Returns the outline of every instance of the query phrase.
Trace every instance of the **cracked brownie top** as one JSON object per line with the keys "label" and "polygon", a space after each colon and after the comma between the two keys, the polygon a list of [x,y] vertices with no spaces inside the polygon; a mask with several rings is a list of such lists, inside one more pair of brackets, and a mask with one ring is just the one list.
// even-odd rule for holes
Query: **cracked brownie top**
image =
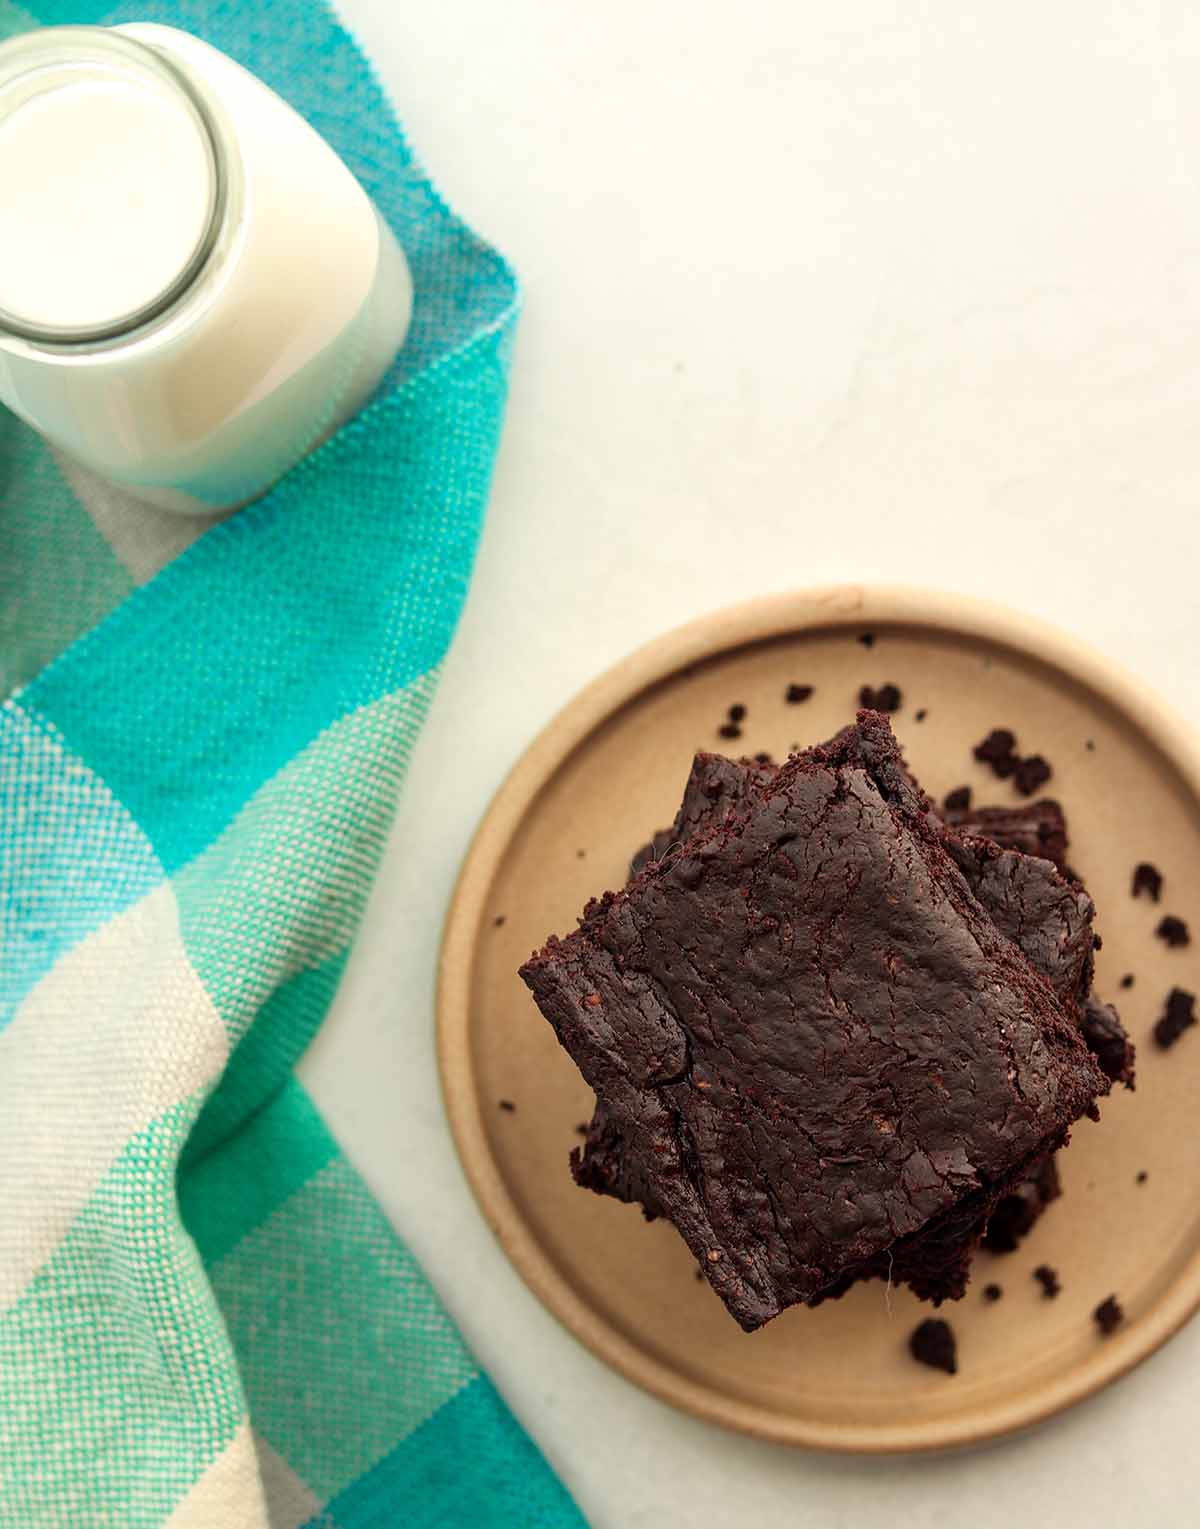
{"label": "cracked brownie top", "polygon": [[810,1300],[851,1270],[1060,1139],[1107,1085],[1051,987],[982,909],[943,844],[944,830],[907,773],[885,718],[863,711],[854,728],[760,776],[746,799],[641,870],[627,888],[588,905],[578,931],[533,955],[520,974],[606,1110],[660,1210],[674,1222],[733,1315],[750,1330],[797,1301]]}

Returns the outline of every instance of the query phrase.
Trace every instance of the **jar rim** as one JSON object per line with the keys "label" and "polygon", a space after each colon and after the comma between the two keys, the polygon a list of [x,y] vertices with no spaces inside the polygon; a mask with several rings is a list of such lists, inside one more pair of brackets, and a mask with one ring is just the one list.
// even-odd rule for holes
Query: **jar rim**
{"label": "jar rim", "polygon": [[233,140],[210,100],[185,68],[157,47],[107,27],[78,25],[39,28],[0,43],[0,123],[4,117],[4,95],[22,82],[58,69],[74,69],[91,64],[99,69],[116,59],[177,92],[199,131],[209,172],[203,226],[192,251],[171,280],[163,288],[134,309],[98,324],[56,326],[31,322],[0,307],[0,339],[11,338],[57,349],[88,349],[137,334],[172,310],[192,289],[209,264],[225,224],[230,196]]}

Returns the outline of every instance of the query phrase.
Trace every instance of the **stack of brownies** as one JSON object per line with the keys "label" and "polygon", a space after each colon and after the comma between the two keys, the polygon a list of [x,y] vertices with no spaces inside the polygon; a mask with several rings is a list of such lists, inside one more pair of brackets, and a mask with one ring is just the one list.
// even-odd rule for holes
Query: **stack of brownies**
{"label": "stack of brownies", "polygon": [[675,823],[636,856],[629,885],[588,904],[577,931],[534,954],[520,973],[598,1099],[587,1141],[571,1162],[579,1183],[671,1219],[735,1319],[751,1331],[794,1303],[817,1304],[862,1279],[885,1276],[935,1302],[962,1295],[979,1242],[1011,1247],[1057,1190],[1052,1155],[1115,1079],[1132,1082],[1132,1051],[1113,1009],[1092,997],[1094,904],[1064,866],[1065,826],[1055,805],[939,813],[910,775],[885,717],[865,710],[852,728],[780,765],[698,755]]}

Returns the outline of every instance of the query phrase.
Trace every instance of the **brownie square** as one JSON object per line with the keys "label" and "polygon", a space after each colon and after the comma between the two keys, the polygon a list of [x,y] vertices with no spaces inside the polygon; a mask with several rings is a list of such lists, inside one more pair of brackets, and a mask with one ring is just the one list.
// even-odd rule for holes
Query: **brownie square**
{"label": "brownie square", "polygon": [[[942,817],[959,825],[946,844],[976,897],[1003,931],[1019,945],[1035,969],[1049,979],[1061,1001],[1075,1005],[1085,1041],[1109,1079],[1133,1087],[1134,1049],[1114,1009],[1092,997],[1094,905],[1084,889],[1053,868],[1064,859],[1068,841],[1065,816],[1058,802],[1046,800],[1027,805],[943,811]],[[778,771],[778,766],[760,759],[735,761],[703,752],[696,756],[676,821],[634,856],[633,870],[676,849],[697,829],[721,820]],[[968,1228],[958,1248],[947,1239],[963,1223],[960,1215],[952,1228],[946,1224],[914,1234],[861,1274],[902,1279],[934,1301],[962,1295],[973,1250]],[[661,1214],[634,1164],[625,1163],[620,1136],[598,1103],[582,1149],[572,1154],[573,1171],[580,1185],[641,1205],[649,1220]],[[1059,1189],[1054,1159],[1046,1159],[1009,1183],[987,1224],[983,1241],[993,1252],[1015,1248],[1017,1221],[1024,1236]],[[995,840],[980,840],[971,831],[988,829]],[[975,1233],[984,1232],[985,1213],[981,1213]]]}
{"label": "brownie square", "polygon": [[644,866],[626,889],[588,905],[578,931],[533,955],[520,974],[603,1105],[629,1177],[677,1227],[734,1316],[750,1331],[795,1302],[813,1302],[917,1234],[945,1228],[950,1248],[1012,1178],[1056,1146],[1107,1085],[1054,991],[980,906],[944,845],[944,830],[908,775],[885,718],[867,712],[837,740],[794,757],[718,823],[700,828],[675,852]]}

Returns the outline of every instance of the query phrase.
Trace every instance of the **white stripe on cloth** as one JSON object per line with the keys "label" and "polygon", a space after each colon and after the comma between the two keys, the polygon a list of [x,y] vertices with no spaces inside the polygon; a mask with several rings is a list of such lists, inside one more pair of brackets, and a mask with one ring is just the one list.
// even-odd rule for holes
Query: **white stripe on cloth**
{"label": "white stripe on cloth", "polygon": [[248,1422],[243,1422],[223,1451],[209,1466],[166,1520],[162,1529],[278,1529],[275,1519],[268,1515],[264,1500],[255,1443]]}
{"label": "white stripe on cloth", "polygon": [[125,490],[75,462],[56,448],[53,455],[63,476],[136,585],[144,584],[215,524],[226,517],[226,513],[192,516],[155,508],[140,502]]}
{"label": "white stripe on cloth", "polygon": [[184,950],[174,890],[165,883],[64,954],[19,1005],[0,1039],[0,1312],[14,1301],[54,1249],[131,1136],[220,1074],[229,1052],[228,1033]]}
{"label": "white stripe on cloth", "polygon": [[283,1458],[259,1433],[253,1435],[258,1458],[258,1465],[263,1492],[266,1500],[269,1529],[298,1529],[316,1516],[321,1508],[320,1501]]}

